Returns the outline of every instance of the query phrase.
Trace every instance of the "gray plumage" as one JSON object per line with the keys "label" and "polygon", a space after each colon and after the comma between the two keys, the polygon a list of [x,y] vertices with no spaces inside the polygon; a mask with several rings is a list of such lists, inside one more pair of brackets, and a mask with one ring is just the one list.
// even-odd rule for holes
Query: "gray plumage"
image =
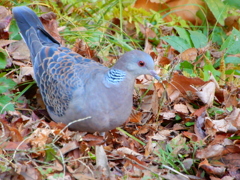
{"label": "gray plumage", "polygon": [[92,60],[84,58],[78,54],[65,47],[61,47],[59,43],[50,35],[45,30],[37,15],[30,9],[24,6],[13,8],[13,13],[21,33],[30,51],[34,70],[35,79],[38,85],[45,104],[52,119],[57,122],[62,122],[66,124],[75,120],[91,116],[91,118],[83,121],[72,124],[69,128],[75,130],[94,132],[96,131],[101,132],[111,130],[124,123],[130,115],[132,106],[132,96],[135,78],[140,75],[145,74],[153,75],[156,79],[160,79],[154,71],[154,63],[150,55],[141,51],[135,50],[125,53],[112,68],[108,68]]}

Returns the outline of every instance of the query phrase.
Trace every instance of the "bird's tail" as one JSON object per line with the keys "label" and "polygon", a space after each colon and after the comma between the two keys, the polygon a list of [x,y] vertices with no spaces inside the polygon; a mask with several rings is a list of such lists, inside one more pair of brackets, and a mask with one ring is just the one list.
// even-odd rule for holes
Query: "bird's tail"
{"label": "bird's tail", "polygon": [[21,34],[27,45],[31,53],[32,58],[34,58],[44,45],[45,46],[52,46],[59,47],[60,45],[58,41],[56,40],[45,30],[43,25],[37,15],[29,8],[25,6],[22,6],[18,7],[14,7],[12,10],[15,19],[20,30]]}

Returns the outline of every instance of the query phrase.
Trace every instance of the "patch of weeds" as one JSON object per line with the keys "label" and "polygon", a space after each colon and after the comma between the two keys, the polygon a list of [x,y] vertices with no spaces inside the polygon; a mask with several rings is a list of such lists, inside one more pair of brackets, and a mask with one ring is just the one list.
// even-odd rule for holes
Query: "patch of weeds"
{"label": "patch of weeds", "polygon": [[12,80],[5,77],[4,77],[6,74],[6,72],[2,72],[1,69],[4,69],[6,67],[7,61],[7,54],[3,50],[1,51],[0,52],[0,87],[0,114],[4,113],[6,111],[12,111],[14,110],[14,106],[12,102],[13,98],[13,94],[12,94],[8,91],[14,87],[15,87],[16,83]]}
{"label": "patch of weeds", "polygon": [[[161,168],[164,168],[169,167],[179,172],[183,172],[187,174],[194,174],[192,168],[198,160],[194,159],[195,153],[196,151],[202,144],[198,142],[198,143],[190,141],[191,142],[187,142],[186,138],[182,137],[181,135],[174,137],[170,142],[167,143],[163,142],[159,144],[159,147],[155,153],[157,155],[162,166]],[[192,157],[188,156],[192,154]]]}

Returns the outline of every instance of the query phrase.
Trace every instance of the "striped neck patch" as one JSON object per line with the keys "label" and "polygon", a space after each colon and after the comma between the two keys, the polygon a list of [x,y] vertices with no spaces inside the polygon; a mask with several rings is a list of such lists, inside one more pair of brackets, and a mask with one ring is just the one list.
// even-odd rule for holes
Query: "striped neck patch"
{"label": "striped neck patch", "polygon": [[118,69],[110,69],[106,75],[106,78],[107,82],[112,84],[116,84],[124,80],[126,75],[126,72],[123,71]]}

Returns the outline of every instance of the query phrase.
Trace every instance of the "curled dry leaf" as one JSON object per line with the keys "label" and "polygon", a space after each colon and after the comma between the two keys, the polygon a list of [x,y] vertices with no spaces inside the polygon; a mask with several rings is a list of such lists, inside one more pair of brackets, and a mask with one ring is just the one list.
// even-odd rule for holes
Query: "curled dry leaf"
{"label": "curled dry leaf", "polygon": [[198,97],[202,100],[202,102],[210,106],[214,105],[213,104],[213,101],[215,96],[215,92],[216,86],[214,82],[210,82],[206,84],[199,88],[199,91],[195,93],[199,96]]}
{"label": "curled dry leaf", "polygon": [[120,147],[122,148],[118,148],[117,151],[120,155],[126,154],[127,155],[131,155],[138,156],[142,157],[142,155],[138,153],[133,150],[126,147]]}
{"label": "curled dry leaf", "polygon": [[204,139],[206,135],[204,131],[203,130],[205,119],[206,112],[204,110],[203,113],[199,116],[198,117],[196,120],[196,123],[194,125],[194,130],[196,134],[198,137],[198,138],[203,139]]}
{"label": "curled dry leaf", "polygon": [[209,174],[213,174],[217,176],[221,176],[220,177],[224,175],[226,168],[224,167],[217,167],[213,166],[210,164],[209,163],[207,159],[206,159],[200,163],[199,166],[199,167],[203,169]]}
{"label": "curled dry leaf", "polygon": [[52,36],[59,42],[61,43],[59,44],[63,44],[63,40],[60,35],[58,31],[58,26],[56,18],[57,18],[56,14],[52,12],[48,12],[48,13],[41,15],[41,17],[39,17],[44,26],[44,27],[49,33]]}
{"label": "curled dry leaf", "polygon": [[190,139],[192,141],[196,142],[200,142],[201,139],[195,134],[187,131],[184,131],[182,134],[186,137]]}
{"label": "curled dry leaf", "polygon": [[33,79],[34,75],[33,67],[20,67],[20,72],[18,78],[17,78],[19,83],[23,81],[22,79],[24,76],[28,76],[29,74]]}
{"label": "curled dry leaf", "polygon": [[224,119],[229,122],[235,127],[239,130],[240,130],[240,109],[238,108],[234,108],[234,110]]}
{"label": "curled dry leaf", "polygon": [[10,32],[9,34],[8,30],[12,17],[10,14],[10,10],[6,10],[8,9],[3,6],[0,6],[0,39],[9,39]]}
{"label": "curled dry leaf", "polygon": [[79,54],[84,57],[96,60],[98,63],[99,61],[95,56],[94,58],[95,54],[94,50],[91,50],[87,43],[82,40],[77,40],[72,49],[75,52]]}
{"label": "curled dry leaf", "polygon": [[211,120],[210,118],[206,118],[205,127],[206,131],[208,135],[213,135],[212,131],[213,133],[214,131],[214,135],[216,132],[232,132],[232,133],[237,131],[237,128],[232,125],[231,122],[224,120],[226,119],[216,120]]}

